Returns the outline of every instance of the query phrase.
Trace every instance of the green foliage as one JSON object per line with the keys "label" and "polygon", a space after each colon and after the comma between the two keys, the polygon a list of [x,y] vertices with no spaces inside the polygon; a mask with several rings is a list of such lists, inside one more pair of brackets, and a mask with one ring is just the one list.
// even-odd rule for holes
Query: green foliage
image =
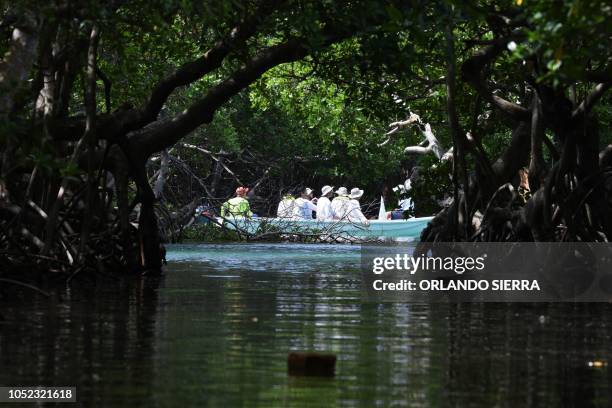
{"label": "green foliage", "polygon": [[[275,33],[259,36],[258,41],[265,44],[277,43],[282,36],[303,34],[309,37],[313,48],[321,48],[313,57],[303,61],[279,66],[269,71],[256,83],[221,108],[210,125],[193,133],[187,140],[213,151],[251,152],[273,164],[275,178],[298,173],[302,183],[309,184],[312,180],[365,187],[367,194],[378,195],[384,182],[403,181],[404,173],[414,165],[420,166],[423,183],[415,187],[414,196],[418,214],[428,214],[438,209],[436,202],[450,191],[446,165],[437,165],[433,156],[405,158],[402,152],[405,146],[419,143],[422,137],[416,130],[398,133],[386,146],[377,146],[383,139],[389,122],[404,119],[410,110],[419,114],[432,128],[445,149],[451,146],[447,123],[445,77],[444,29],[450,23],[454,24],[459,66],[476,49],[466,43],[475,40],[489,40],[502,34],[490,30],[495,26],[487,24],[488,9],[481,4],[468,2],[408,2],[402,5],[390,3],[383,7],[368,1],[360,3],[366,12],[386,14],[387,21],[380,29],[358,33],[324,50],[312,24],[324,15],[354,25],[363,16],[351,15],[332,1],[318,6],[307,1],[290,23],[278,22]],[[526,2],[511,7],[513,14],[522,14],[529,23],[525,41],[519,41],[516,50],[504,53],[491,68],[488,77],[492,84],[503,84],[502,95],[518,104],[527,104],[524,84],[529,78],[533,52],[541,60],[542,74],[539,80],[559,85],[559,81],[571,82],[579,78],[576,73],[585,71],[585,61],[597,61],[597,55],[604,55],[609,28],[601,17],[610,12],[610,7],[600,2],[589,5],[568,1],[557,7],[556,2]],[[460,122],[467,129],[482,138],[485,151],[493,161],[507,146],[511,133],[487,104],[477,103],[474,91],[459,80],[457,102]],[[220,32],[215,28],[199,29],[191,24],[195,21],[182,12],[160,28],[157,39],[148,42],[157,59],[171,53],[173,58],[164,62],[174,66],[204,48],[198,41],[210,42]],[[176,113],[223,77],[224,70],[195,83],[177,93],[166,105],[168,115]],[[197,167],[206,172],[210,170],[207,159],[184,151],[183,156],[192,155]],[[138,75],[160,75],[167,66],[154,68]],[[228,70],[241,61],[239,57],[223,67]],[[600,39],[588,47],[590,37]],[[564,52],[570,45],[579,51]],[[608,124],[605,108],[602,116]],[[609,134],[605,125],[602,133]]]}
{"label": "green foliage", "polygon": [[233,231],[218,226],[218,225],[211,223],[196,223],[185,229],[182,234],[182,238],[183,242],[231,242],[240,241],[241,239],[240,235]]}
{"label": "green foliage", "polygon": [[518,55],[525,57],[530,53],[535,51],[539,56],[543,66],[541,80],[550,80],[556,86],[571,84],[578,80],[586,79],[585,73],[608,63],[608,57],[610,49],[610,38],[612,34],[612,26],[609,21],[612,17],[612,6],[609,1],[566,1],[526,1],[523,7],[525,16],[529,22],[528,43],[518,50]]}
{"label": "green foliage", "polygon": [[[447,178],[440,169],[431,169],[435,161],[432,157],[404,157],[403,147],[420,143],[422,135],[413,130],[398,133],[385,146],[379,146],[390,122],[405,119],[411,110],[428,122],[445,148],[451,147],[447,121],[445,78],[446,68],[444,33],[447,26],[453,25],[458,66],[482,46],[477,43],[512,33],[496,20],[505,15],[522,25],[524,33],[485,73],[492,88],[509,100],[526,106],[529,102],[525,84],[532,81],[534,63],[539,74],[537,82],[563,88],[584,79],[587,71],[608,71],[612,8],[606,1],[532,0],[507,2],[443,1],[391,1],[359,0],[351,2],[325,1],[288,1],[262,21],[255,36],[245,45],[236,48],[217,70],[188,85],[177,89],[166,103],[160,117],[165,120],[181,112],[265,46],[291,38],[304,38],[313,54],[303,61],[281,65],[265,73],[261,79],[217,110],[213,122],[194,131],[184,140],[213,152],[250,153],[271,166],[271,176],[285,179],[285,185],[319,183],[365,187],[367,195],[378,196],[384,185],[402,181],[411,167],[420,165],[430,187],[416,194],[426,201],[417,204],[424,213],[432,208],[431,195],[438,197],[447,189]],[[138,106],[146,102],[153,85],[183,64],[202,55],[260,3],[255,1],[138,0],[122,3],[117,9],[92,2],[91,18],[99,21],[102,27],[99,67],[112,81],[112,110],[127,103]],[[477,101],[475,92],[458,77],[457,106],[462,129],[480,137],[491,160],[502,152],[511,136],[508,129],[487,103]],[[175,153],[203,178],[209,176],[213,161],[202,153],[177,147]],[[51,158],[53,154],[34,144],[33,163],[75,176],[75,169],[64,169]],[[603,141],[611,140],[609,99],[597,107]],[[82,79],[76,82],[70,114],[82,113]],[[324,35],[330,28],[344,31],[345,39],[328,46]],[[86,21],[69,33],[86,41]],[[575,86],[581,99],[590,87],[583,83]],[[16,2],[17,7],[32,7],[31,2]],[[247,183],[258,176],[245,171]],[[98,106],[103,107],[101,92],[98,92]],[[0,52],[6,49],[6,41],[0,43]]]}
{"label": "green foliage", "polygon": [[[308,62],[279,67],[267,73],[249,94],[252,102],[252,108],[261,112],[255,116],[260,120],[265,120],[266,116],[275,118],[276,125],[267,127],[274,134],[264,135],[267,149],[274,150],[286,157],[289,152],[293,153],[290,157],[297,158],[310,165],[314,173],[323,178],[352,180],[364,184],[372,183],[399,166],[401,155],[394,149],[376,147],[385,131],[385,124],[378,118],[366,114],[362,103],[348,98],[344,89],[333,83],[312,75],[312,67]],[[280,123],[287,124],[281,127]]]}

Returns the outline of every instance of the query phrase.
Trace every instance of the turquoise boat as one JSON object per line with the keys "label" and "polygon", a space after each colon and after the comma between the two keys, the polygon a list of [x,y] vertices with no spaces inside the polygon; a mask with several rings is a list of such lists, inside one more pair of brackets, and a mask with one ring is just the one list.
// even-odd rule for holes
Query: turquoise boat
{"label": "turquoise boat", "polygon": [[249,218],[238,217],[234,218],[221,218],[217,217],[212,220],[219,225],[250,237],[262,237],[266,235],[278,234],[295,235],[307,237],[314,236],[324,239],[365,240],[394,239],[418,239],[422,231],[434,217],[425,217],[413,218],[402,220],[371,220],[366,224],[342,220],[330,221],[272,218],[261,217]]}

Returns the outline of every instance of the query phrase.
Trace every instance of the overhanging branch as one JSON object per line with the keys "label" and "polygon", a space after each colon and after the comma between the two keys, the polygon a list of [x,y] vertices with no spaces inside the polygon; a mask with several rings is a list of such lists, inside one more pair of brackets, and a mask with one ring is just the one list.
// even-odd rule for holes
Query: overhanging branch
{"label": "overhanging branch", "polygon": [[176,88],[187,85],[201,78],[219,67],[232,49],[243,43],[255,33],[258,25],[283,0],[265,0],[254,13],[238,23],[225,38],[219,41],[211,48],[198,58],[184,64],[173,73],[156,84],[147,103],[144,107],[140,119],[140,124],[143,125],[156,120],[159,113],[167,99]]}
{"label": "overhanging branch", "polygon": [[612,85],[612,82],[605,83],[598,83],[584,100],[572,113],[572,119],[578,118],[589,113],[592,108]]}
{"label": "overhanging branch", "polygon": [[506,48],[509,41],[517,38],[513,37],[511,38],[501,38],[493,41],[492,45],[483,48],[479,50],[462,64],[461,71],[462,79],[469,84],[487,101],[504,113],[513,119],[519,121],[526,121],[530,119],[530,111],[526,108],[505,99],[492,93],[482,76],[482,73],[486,66],[493,62]]}
{"label": "overhanging branch", "polygon": [[130,135],[131,146],[137,146],[137,152],[141,158],[145,159],[151,155],[173,145],[190,132],[205,123],[210,123],[216,110],[233,96],[255,81],[268,70],[280,64],[298,60],[305,57],[308,51],[304,43],[297,39],[293,39],[278,45],[268,47],[255,56],[241,68],[236,71],[227,79],[209,90],[206,95],[172,119],[154,124]]}

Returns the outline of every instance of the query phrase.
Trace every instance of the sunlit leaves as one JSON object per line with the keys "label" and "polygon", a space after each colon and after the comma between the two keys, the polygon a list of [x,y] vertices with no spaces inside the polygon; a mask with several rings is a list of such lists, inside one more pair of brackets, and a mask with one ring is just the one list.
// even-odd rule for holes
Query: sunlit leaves
{"label": "sunlit leaves", "polygon": [[611,64],[609,53],[612,46],[612,26],[609,22],[612,17],[612,7],[608,1],[590,1],[566,0],[564,1],[550,1],[526,2],[523,9],[529,23],[528,38],[530,49],[534,50],[542,60],[547,72],[541,72],[542,80],[549,80],[556,86],[560,86],[570,84],[578,80],[583,80],[586,72],[594,67]]}

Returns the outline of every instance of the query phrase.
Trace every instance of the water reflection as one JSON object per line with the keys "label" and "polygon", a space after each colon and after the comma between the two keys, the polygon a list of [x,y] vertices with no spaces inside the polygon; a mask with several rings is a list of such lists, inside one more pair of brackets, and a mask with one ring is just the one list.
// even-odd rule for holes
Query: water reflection
{"label": "water reflection", "polygon": [[[262,245],[201,245],[172,247],[167,257],[171,263],[167,276],[159,282],[137,280],[99,283],[95,289],[75,288],[49,300],[15,296],[1,301],[5,321],[0,323],[0,384],[14,385],[51,384],[77,385],[81,402],[98,406],[317,406],[609,406],[612,400],[609,370],[612,307],[604,304],[513,305],[497,304],[421,305],[361,303],[358,246]],[[338,355],[337,377],[333,379],[288,378],[286,374],[286,355],[291,350],[333,351]]]}
{"label": "water reflection", "polygon": [[0,324],[0,384],[12,386],[59,385],[77,385],[78,399],[99,406],[111,396],[126,395],[143,398],[143,404],[150,396],[151,386],[150,377],[154,357],[155,315],[158,303],[157,296],[157,284],[153,281],[134,280],[130,281],[104,281],[93,287],[89,285],[73,288],[54,294],[51,298],[29,297],[29,293],[13,293],[2,301],[4,320]]}

